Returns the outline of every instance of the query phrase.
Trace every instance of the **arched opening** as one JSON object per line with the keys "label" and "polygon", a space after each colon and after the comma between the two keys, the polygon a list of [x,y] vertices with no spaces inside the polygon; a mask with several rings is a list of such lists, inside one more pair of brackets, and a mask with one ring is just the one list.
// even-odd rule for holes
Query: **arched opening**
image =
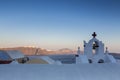
{"label": "arched opening", "polygon": [[92,53],[95,54],[97,53],[97,50],[99,46],[97,41],[94,41],[92,45]]}
{"label": "arched opening", "polygon": [[100,63],[104,63],[104,61],[105,60],[101,59],[97,62]]}

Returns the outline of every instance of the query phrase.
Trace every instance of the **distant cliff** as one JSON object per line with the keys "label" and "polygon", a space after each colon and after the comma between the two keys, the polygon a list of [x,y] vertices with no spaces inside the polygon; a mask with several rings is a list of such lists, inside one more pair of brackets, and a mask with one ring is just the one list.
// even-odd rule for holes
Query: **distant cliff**
{"label": "distant cliff", "polygon": [[67,48],[65,48],[58,50],[55,51],[51,50],[44,49],[40,48],[28,47],[16,47],[14,48],[1,48],[0,50],[16,50],[20,51],[26,55],[36,55],[34,54],[39,55],[46,55],[59,54],[74,54],[77,52]]}

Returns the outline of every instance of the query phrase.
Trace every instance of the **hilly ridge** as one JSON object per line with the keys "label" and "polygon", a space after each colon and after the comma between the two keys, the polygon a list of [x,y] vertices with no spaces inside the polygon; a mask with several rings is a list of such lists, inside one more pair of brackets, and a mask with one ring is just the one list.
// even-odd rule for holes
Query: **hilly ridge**
{"label": "hilly ridge", "polygon": [[49,50],[40,48],[30,47],[16,47],[14,48],[0,48],[0,50],[8,50],[6,51],[11,50],[17,50],[25,54],[26,55],[47,55],[60,54],[75,54],[76,52],[77,51],[66,48],[61,49],[57,50]]}

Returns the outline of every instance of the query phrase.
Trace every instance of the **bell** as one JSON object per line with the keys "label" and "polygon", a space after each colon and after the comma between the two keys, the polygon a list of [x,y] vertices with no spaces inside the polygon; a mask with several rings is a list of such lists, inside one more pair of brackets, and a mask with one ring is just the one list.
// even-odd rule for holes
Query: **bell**
{"label": "bell", "polygon": [[93,45],[93,49],[96,49],[96,45],[94,43]]}
{"label": "bell", "polygon": [[93,49],[97,49],[95,48],[99,47],[97,44],[93,44]]}

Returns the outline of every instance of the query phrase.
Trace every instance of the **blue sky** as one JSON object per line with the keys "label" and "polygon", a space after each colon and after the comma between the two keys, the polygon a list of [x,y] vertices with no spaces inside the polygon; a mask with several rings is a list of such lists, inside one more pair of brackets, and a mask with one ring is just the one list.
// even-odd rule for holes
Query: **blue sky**
{"label": "blue sky", "polygon": [[98,34],[98,39],[102,40],[112,53],[113,52],[120,52],[120,35],[119,37],[120,31],[120,1],[118,0],[10,0],[1,0],[0,3],[0,47],[8,47],[29,46],[35,46],[44,48],[49,49],[54,49],[52,50],[63,48],[65,48],[76,49],[79,44],[82,49],[83,45],[83,40],[87,41],[92,38],[91,35],[94,31]]}

